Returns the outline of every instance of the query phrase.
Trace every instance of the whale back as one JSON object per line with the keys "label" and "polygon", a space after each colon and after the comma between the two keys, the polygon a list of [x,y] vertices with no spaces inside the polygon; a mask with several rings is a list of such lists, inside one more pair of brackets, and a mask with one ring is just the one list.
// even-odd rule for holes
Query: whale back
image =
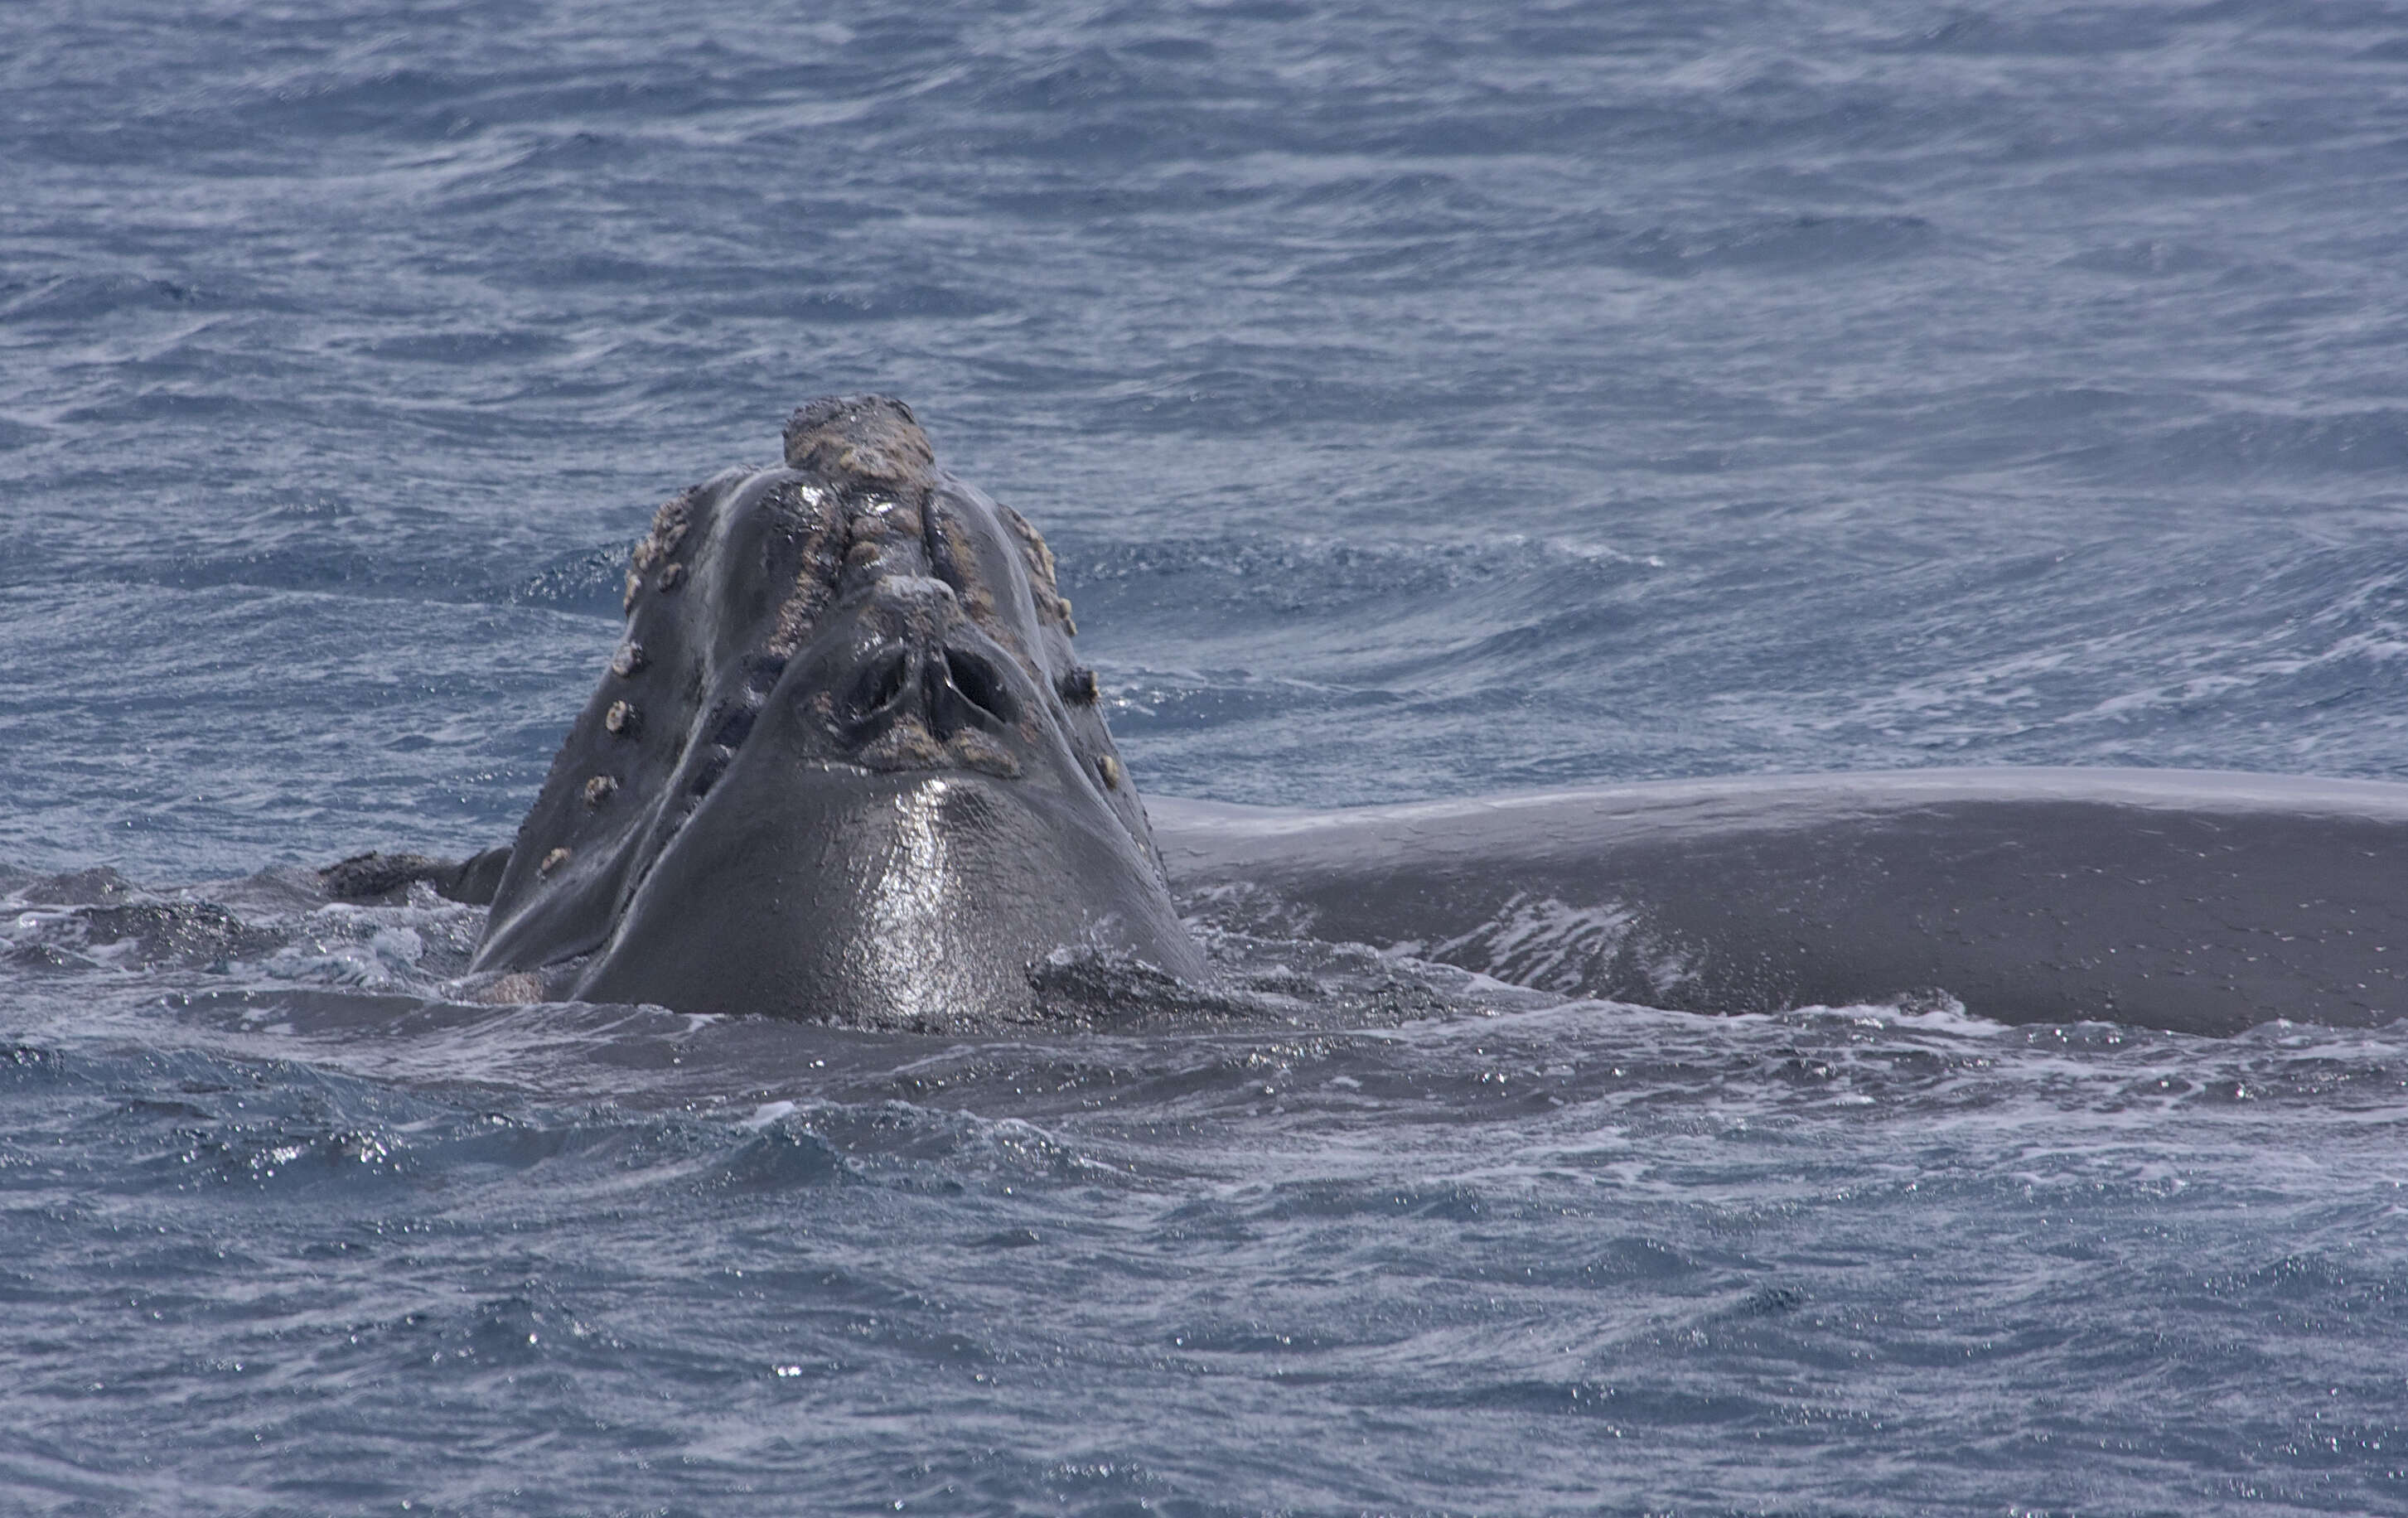
{"label": "whale back", "polygon": [[1322,938],[1361,941],[1543,989],[1681,1010],[1745,1013],[1816,1005],[1957,1000],[1976,1015],[2012,1023],[2114,1021],[2198,1034],[2228,1035],[2274,1019],[2363,1026],[2408,1014],[2408,785],[2158,770],[2033,768],[1915,771],[1668,781],[1309,813],[1157,800],[1154,818],[1168,867],[1182,893]]}

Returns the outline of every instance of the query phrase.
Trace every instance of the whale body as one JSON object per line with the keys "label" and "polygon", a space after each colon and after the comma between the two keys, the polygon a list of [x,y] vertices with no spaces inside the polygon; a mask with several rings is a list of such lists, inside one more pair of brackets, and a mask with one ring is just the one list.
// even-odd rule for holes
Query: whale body
{"label": "whale body", "polygon": [[2369,1026],[2408,1013],[2408,785],[2171,769],[2033,768],[1915,770],[1663,781],[1314,812],[1157,799],[1154,830],[1173,881],[1189,897],[1239,893],[1288,931],[1366,943],[1551,991],[1698,1011],[1743,1013],[1946,996],[1980,1016],[2009,1023],[2107,1021],[2219,1036],[2274,1020]]}
{"label": "whale body", "polygon": [[1142,806],[1101,718],[1096,677],[1072,652],[1076,627],[1042,537],[1025,519],[942,470],[909,408],[888,397],[813,400],[788,422],[781,464],[728,470],[662,507],[627,575],[627,629],[512,846],[460,862],[366,855],[323,872],[333,895],[371,896],[415,879],[492,909],[471,968],[488,1000],[584,998],[942,1033],[1086,1026],[1040,993],[1046,970],[1082,953],[1137,968],[1158,984],[1202,979],[1206,964],[1178,908],[1450,965],[1552,993],[1726,1014],[1887,1001],[1944,1003],[2007,1023],[2105,1020],[2224,1035],[2275,1019],[2365,1026],[2408,1010],[2408,785],[2283,777],[2119,769],[1955,769],[1665,781],[1315,812],[1173,800]]}

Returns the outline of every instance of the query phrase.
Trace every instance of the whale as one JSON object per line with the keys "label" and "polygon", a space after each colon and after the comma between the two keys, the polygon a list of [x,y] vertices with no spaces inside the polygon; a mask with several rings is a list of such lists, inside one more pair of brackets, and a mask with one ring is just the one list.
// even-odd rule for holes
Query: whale
{"label": "whale", "polygon": [[1062,952],[1113,955],[1173,978],[1199,975],[1202,957],[1173,908],[1145,813],[1100,713],[1096,675],[1074,656],[1075,623],[1047,545],[1027,521],[938,467],[928,437],[900,400],[872,395],[815,399],[786,422],[781,463],[729,469],[667,501],[633,553],[624,590],[625,630],[500,867],[471,973],[490,975],[496,998],[648,1002],[695,1013],[754,1012],[918,1032],[965,1032],[1023,1026],[1041,1016],[1030,968]]}
{"label": "whale", "polygon": [[2408,786],[2380,781],[2138,768],[1992,767],[1681,780],[1315,811],[1156,799],[1155,836],[1182,897],[1224,915],[1454,966],[1519,986],[1680,1010],[1740,1014],[1874,1004],[1961,1010],[2005,1024],[2114,1023],[2224,1037],[2273,1022],[2371,1027],[2408,1013]]}
{"label": "whale", "polygon": [[1687,779],[1313,811],[1140,796],[1109,731],[1051,549],[1028,520],[945,471],[909,406],[889,396],[814,399],[789,418],[779,464],[731,468],[667,501],[632,552],[624,588],[624,631],[512,843],[460,861],[378,852],[322,871],[331,897],[388,899],[415,882],[490,909],[469,974],[482,999],[629,1002],[934,1034],[1078,1030],[1095,1022],[1046,991],[1068,964],[1115,967],[1103,983],[1152,996],[1211,981],[1196,933],[1254,928],[1350,944],[1563,996],[1732,1015],[1866,1005],[1958,1010],[2004,1024],[2106,1022],[2221,1037],[2275,1021],[2365,1027],[2408,1013],[2408,784],[2136,768],[1979,768]]}

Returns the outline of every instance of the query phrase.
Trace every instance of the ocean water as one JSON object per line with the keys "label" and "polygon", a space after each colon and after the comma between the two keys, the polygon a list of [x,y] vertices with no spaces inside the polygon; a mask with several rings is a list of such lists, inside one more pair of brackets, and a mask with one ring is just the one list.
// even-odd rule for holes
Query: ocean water
{"label": "ocean water", "polygon": [[369,847],[461,853],[508,838],[615,638],[620,566],[656,503],[730,463],[771,459],[784,413],[813,394],[878,389],[909,398],[948,463],[1047,531],[1137,782],[1150,794],[1318,807],[1600,780],[1945,764],[2120,764],[2408,779],[2408,14],[2378,3],[1456,5],[1395,0],[953,5],[22,3],[0,19],[0,1511],[40,1513],[2373,1513],[2408,1510],[2408,1023],[2350,1033],[2278,1023],[2223,1042],[2104,1025],[2006,1029],[1945,1008],[1834,1008],[1727,1020],[1552,998],[1344,947],[1246,937],[1197,911],[1216,964],[1264,1014],[1191,1032],[964,1044],[615,1007],[475,1008],[446,998],[480,921],[449,902],[326,908],[296,872]]}

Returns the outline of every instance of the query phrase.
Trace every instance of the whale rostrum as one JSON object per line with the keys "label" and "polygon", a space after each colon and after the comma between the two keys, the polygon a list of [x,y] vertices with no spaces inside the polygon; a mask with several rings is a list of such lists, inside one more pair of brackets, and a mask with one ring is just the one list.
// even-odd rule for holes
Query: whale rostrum
{"label": "whale rostrum", "polygon": [[782,465],[725,472],[665,504],[633,555],[624,588],[625,636],[564,745],[502,870],[473,970],[503,972],[506,995],[658,1003],[695,1012],[764,1012],[865,1025],[949,1031],[1013,1025],[1036,1017],[1030,967],[1063,949],[1120,953],[1175,977],[1198,974],[1201,959],[1170,903],[1146,816],[1101,717],[1093,673],[1074,657],[1072,619],[1044,540],[1022,517],[939,468],[927,437],[902,402],[876,395],[812,401],[786,424]]}

